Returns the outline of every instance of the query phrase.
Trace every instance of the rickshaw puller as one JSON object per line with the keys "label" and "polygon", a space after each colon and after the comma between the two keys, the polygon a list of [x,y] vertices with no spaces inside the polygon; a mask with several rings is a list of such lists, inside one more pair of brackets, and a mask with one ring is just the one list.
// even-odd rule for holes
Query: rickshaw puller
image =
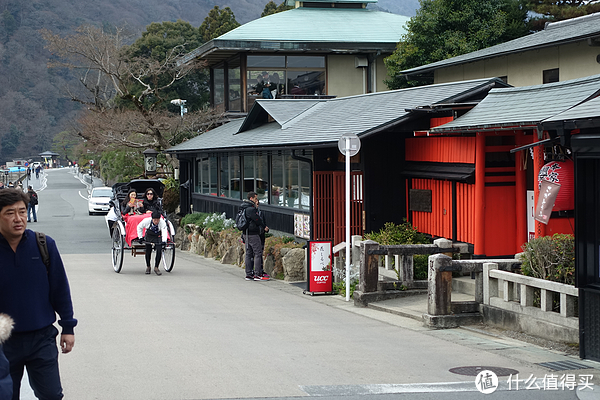
{"label": "rickshaw puller", "polygon": [[[151,217],[143,219],[137,226],[137,235],[140,241],[145,240],[145,246],[146,274],[151,274],[151,256],[153,244],[156,250],[155,263],[154,271],[156,275],[162,275],[159,268],[162,255],[162,244],[167,242],[168,236],[168,231],[166,222],[161,218],[161,214],[157,211],[153,211]],[[145,236],[143,232],[146,228]]]}

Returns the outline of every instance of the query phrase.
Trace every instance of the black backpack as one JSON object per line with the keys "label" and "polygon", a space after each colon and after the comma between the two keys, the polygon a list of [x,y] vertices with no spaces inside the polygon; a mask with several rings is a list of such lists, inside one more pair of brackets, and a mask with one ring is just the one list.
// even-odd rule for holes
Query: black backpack
{"label": "black backpack", "polygon": [[246,208],[241,208],[238,212],[235,217],[235,225],[237,229],[243,232],[247,230],[250,223],[250,221],[248,220],[245,212]]}

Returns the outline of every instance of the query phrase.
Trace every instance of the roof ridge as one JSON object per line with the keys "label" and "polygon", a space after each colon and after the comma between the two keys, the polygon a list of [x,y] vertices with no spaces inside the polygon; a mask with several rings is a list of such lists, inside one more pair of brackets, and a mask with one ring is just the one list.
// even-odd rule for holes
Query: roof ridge
{"label": "roof ridge", "polygon": [[569,80],[550,83],[536,85],[522,86],[516,87],[496,88],[491,90],[490,93],[504,92],[504,93],[508,92],[515,93],[513,92],[525,91],[542,90],[554,88],[564,86],[570,86],[584,84],[593,81],[600,81],[600,74],[593,75]]}
{"label": "roof ridge", "polygon": [[584,20],[600,18],[600,12],[594,13],[577,17],[560,21],[552,22],[548,22],[545,27],[544,31],[552,29],[557,29],[567,25],[572,25],[580,23]]}

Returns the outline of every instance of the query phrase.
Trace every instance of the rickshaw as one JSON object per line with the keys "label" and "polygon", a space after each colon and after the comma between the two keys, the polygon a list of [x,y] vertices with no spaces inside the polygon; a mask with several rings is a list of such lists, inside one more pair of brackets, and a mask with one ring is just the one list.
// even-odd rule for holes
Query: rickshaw
{"label": "rickshaw", "polygon": [[[109,202],[111,209],[107,217],[107,223],[111,234],[112,248],[112,264],[115,272],[119,273],[122,268],[124,251],[131,250],[132,257],[133,256],[146,254],[145,244],[139,242],[137,235],[137,225],[142,219],[150,217],[148,214],[136,215],[123,215],[121,208],[122,203],[132,189],[136,191],[138,199],[142,199],[145,191],[149,188],[154,191],[162,208],[162,198],[164,190],[164,184],[158,180],[152,179],[137,179],[126,183],[117,183],[112,186],[113,196]],[[167,224],[169,235],[167,242],[162,244],[163,248],[162,255],[162,263],[163,267],[166,272],[171,272],[173,268],[175,259],[175,247],[174,238],[176,230],[164,211],[160,214]]]}

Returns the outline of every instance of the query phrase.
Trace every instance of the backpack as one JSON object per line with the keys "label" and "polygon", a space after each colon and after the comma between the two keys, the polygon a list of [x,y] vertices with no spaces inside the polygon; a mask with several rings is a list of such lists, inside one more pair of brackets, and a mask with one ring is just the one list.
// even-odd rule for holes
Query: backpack
{"label": "backpack", "polygon": [[37,243],[43,263],[46,265],[47,270],[47,272],[50,266],[50,258],[48,249],[47,244],[46,235],[43,233],[39,232],[35,232]]}
{"label": "backpack", "polygon": [[247,230],[250,222],[247,218],[245,211],[246,209],[241,207],[235,217],[235,225],[237,229],[243,232]]}
{"label": "backpack", "polygon": [[30,196],[30,203],[33,205],[37,205],[38,203],[38,197],[36,193],[31,193]]}

